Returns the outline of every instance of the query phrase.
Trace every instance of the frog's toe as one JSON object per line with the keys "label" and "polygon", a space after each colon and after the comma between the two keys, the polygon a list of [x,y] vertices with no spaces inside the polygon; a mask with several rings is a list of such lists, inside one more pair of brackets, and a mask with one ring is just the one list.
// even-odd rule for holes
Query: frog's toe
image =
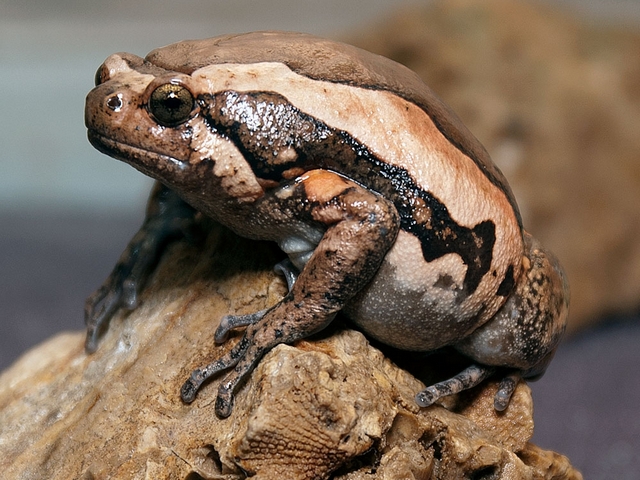
{"label": "frog's toe", "polygon": [[217,398],[216,397],[215,409],[216,415],[220,418],[225,418],[229,417],[233,409],[234,400],[234,396],[233,392],[235,388],[235,382],[231,383],[226,381],[219,387]]}
{"label": "frog's toe", "polygon": [[494,397],[494,406],[495,410],[501,412],[505,410],[508,406],[513,393],[521,377],[519,373],[513,373],[513,374],[506,376],[502,379],[497,392]]}
{"label": "frog's toe", "polygon": [[100,337],[106,328],[113,314],[120,305],[120,292],[103,286],[87,299],[85,306],[85,322],[87,329],[87,333],[85,341],[85,349],[87,353],[91,353],[96,352]]}
{"label": "frog's toe", "polygon": [[247,326],[256,323],[261,320],[268,310],[267,308],[251,314],[243,315],[227,315],[221,318],[219,325],[214,334],[214,339],[216,344],[223,344],[228,338],[230,331],[235,328]]}
{"label": "frog's toe", "polygon": [[233,395],[229,395],[229,399],[223,399],[222,397],[218,396],[216,400],[215,409],[216,415],[220,418],[225,418],[229,417],[233,409]]}
{"label": "frog's toe", "polygon": [[287,284],[288,289],[289,293],[292,289],[299,275],[299,271],[293,264],[289,258],[287,258],[282,261],[278,263],[274,266],[274,271],[279,274],[283,276]]}
{"label": "frog's toe", "polygon": [[99,336],[98,333],[98,328],[93,327],[89,327],[86,334],[85,341],[85,351],[90,354],[95,352],[97,349]]}
{"label": "frog's toe", "polygon": [[193,402],[200,387],[210,378],[220,372],[228,369],[237,365],[244,356],[249,344],[245,337],[239,342],[226,354],[217,360],[204,367],[196,369],[192,372],[188,380],[181,386],[181,398],[186,403],[191,403]]}
{"label": "frog's toe", "polygon": [[188,404],[192,403],[195,399],[198,389],[201,383],[198,378],[201,373],[199,369],[193,371],[190,377],[182,386],[180,392],[181,397],[182,401]]}
{"label": "frog's toe", "polygon": [[415,398],[416,403],[421,407],[427,407],[433,404],[440,396],[437,391],[432,385],[416,395]]}
{"label": "frog's toe", "polygon": [[123,282],[122,289],[122,304],[126,309],[131,310],[136,308],[138,304],[138,282],[132,279],[128,279]]}

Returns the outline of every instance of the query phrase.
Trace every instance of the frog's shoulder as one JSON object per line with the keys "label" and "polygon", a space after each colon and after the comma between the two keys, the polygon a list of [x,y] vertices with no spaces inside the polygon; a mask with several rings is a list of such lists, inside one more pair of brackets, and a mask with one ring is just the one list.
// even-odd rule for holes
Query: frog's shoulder
{"label": "frog's shoulder", "polygon": [[504,192],[521,224],[520,214],[513,194],[501,171],[494,164],[483,146],[458,118],[413,71],[394,61],[350,45],[301,33],[268,31],[215,37],[206,39],[183,41],[154,50],[147,55],[146,60],[159,67],[188,74],[207,65],[230,63],[245,64],[267,62],[283,63],[296,73],[315,80],[351,85],[367,89],[388,91],[420,107],[431,119],[448,141],[472,160],[490,181]]}

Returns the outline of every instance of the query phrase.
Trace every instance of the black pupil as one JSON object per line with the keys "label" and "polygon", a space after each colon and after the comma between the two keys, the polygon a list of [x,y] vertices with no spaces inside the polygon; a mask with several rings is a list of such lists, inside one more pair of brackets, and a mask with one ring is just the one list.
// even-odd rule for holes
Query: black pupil
{"label": "black pupil", "polygon": [[175,92],[171,92],[167,97],[164,102],[166,108],[170,110],[177,109],[181,108],[182,104],[182,100],[178,97],[176,96]]}

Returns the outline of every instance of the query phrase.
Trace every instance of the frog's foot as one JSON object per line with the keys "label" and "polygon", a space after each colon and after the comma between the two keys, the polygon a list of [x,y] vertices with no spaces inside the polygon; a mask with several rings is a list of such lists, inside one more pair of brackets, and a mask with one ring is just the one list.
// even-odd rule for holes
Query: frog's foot
{"label": "frog's foot", "polygon": [[336,313],[314,315],[303,312],[303,323],[291,323],[281,320],[290,318],[300,312],[290,294],[280,303],[262,315],[260,321],[248,325],[241,340],[227,353],[219,359],[204,367],[194,370],[190,377],[181,388],[181,398],[186,403],[193,402],[199,389],[209,379],[223,370],[232,369],[224,378],[219,386],[216,402],[216,414],[221,418],[226,418],[231,414],[234,400],[234,393],[242,382],[253,370],[262,357],[274,347],[280,343],[290,344],[320,330],[330,323]]}
{"label": "frog's foot", "polygon": [[266,344],[263,339],[256,339],[257,327],[251,323],[242,339],[226,354],[219,359],[204,367],[194,370],[189,378],[181,388],[181,399],[188,404],[193,402],[199,389],[209,379],[221,371],[235,367],[223,380],[218,390],[215,411],[220,418],[227,418],[233,409],[234,395],[235,390],[242,381],[254,368],[263,355],[273,347],[278,342],[273,339]]}
{"label": "frog's foot", "polygon": [[118,261],[112,272],[102,285],[86,300],[84,313],[87,330],[85,348],[88,353],[94,352],[97,348],[100,335],[106,329],[111,318],[120,307],[132,311],[137,305],[140,291],[155,269],[160,257],[169,243],[185,237],[190,242],[197,241],[200,233],[197,228],[196,211],[182,200],[177,194],[158,183],[152,192],[147,211],[147,216],[142,226],[132,239]]}
{"label": "frog's foot", "polygon": [[98,341],[101,334],[107,326],[110,319],[117,309],[121,307],[131,310],[137,306],[138,300],[138,283],[135,278],[124,278],[127,272],[123,272],[123,268],[116,267],[106,282],[86,300],[84,313],[87,332],[85,343],[85,348],[88,353],[93,353],[97,348]]}
{"label": "frog's foot", "polygon": [[146,221],[124,251],[114,269],[101,287],[86,300],[84,313],[87,330],[85,348],[88,353],[94,352],[97,348],[99,338],[108,325],[109,321],[119,308],[134,310],[138,304],[139,293],[155,269],[161,255],[167,244],[183,235],[173,219],[155,218]]}
{"label": "frog's foot", "polygon": [[203,383],[213,376],[222,371],[231,368],[237,364],[247,350],[249,343],[244,337],[232,349],[232,350],[217,360],[204,367],[196,369],[192,372],[189,379],[185,382],[181,388],[181,397],[183,401],[188,404],[192,403],[195,399],[197,393]]}
{"label": "frog's foot", "polygon": [[[496,367],[477,365],[473,364],[455,376],[447,380],[435,384],[418,393],[415,398],[416,402],[419,406],[424,407],[432,405],[440,398],[458,393],[476,386],[496,372]],[[494,409],[497,411],[504,411],[508,406],[512,395],[521,377],[520,372],[514,372],[502,378],[494,398]]]}
{"label": "frog's foot", "polygon": [[432,405],[440,398],[458,393],[464,390],[469,389],[479,384],[495,372],[495,368],[473,364],[464,370],[450,379],[437,383],[428,387],[416,395],[415,400],[418,405],[422,407],[426,407]]}

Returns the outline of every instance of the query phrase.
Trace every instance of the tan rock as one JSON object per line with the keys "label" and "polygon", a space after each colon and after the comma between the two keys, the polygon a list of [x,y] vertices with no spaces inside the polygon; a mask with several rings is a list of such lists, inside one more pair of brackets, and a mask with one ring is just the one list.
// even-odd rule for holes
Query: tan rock
{"label": "tan rock", "polygon": [[572,292],[569,331],[573,331],[610,313],[624,313],[640,308],[640,142],[640,30],[591,25],[537,2],[506,0],[442,0],[423,7],[411,7],[346,39],[351,43],[392,58],[415,70],[458,115],[488,150],[509,181],[519,202],[527,229],[558,255],[569,276]]}
{"label": "tan rock", "polygon": [[437,405],[420,410],[412,400],[422,383],[396,366],[360,334],[338,324],[312,339],[276,348],[265,357],[238,394],[233,414],[223,421],[213,413],[218,378],[202,389],[192,405],[182,404],[178,391],[192,369],[220,355],[229,345],[216,347],[211,340],[219,318],[229,312],[247,313],[275,303],[286,290],[283,281],[270,271],[278,252],[270,245],[243,240],[216,226],[203,246],[176,244],[170,247],[134,312],[117,315],[94,355],[84,354],[84,333],[61,334],[29,352],[0,376],[0,472],[7,479],[239,479],[248,476],[263,479],[377,479],[503,478],[508,479],[581,479],[564,456],[541,450],[529,443],[533,427],[530,391],[526,384],[520,384],[506,413],[496,414],[491,401],[498,386],[493,382]]}

